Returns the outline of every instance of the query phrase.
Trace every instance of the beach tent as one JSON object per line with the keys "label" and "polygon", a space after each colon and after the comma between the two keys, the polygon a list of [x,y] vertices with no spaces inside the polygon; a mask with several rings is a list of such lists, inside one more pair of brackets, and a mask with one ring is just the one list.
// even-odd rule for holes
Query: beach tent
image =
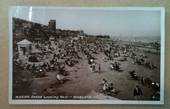
{"label": "beach tent", "polygon": [[18,51],[20,55],[25,55],[31,52],[32,42],[31,42],[26,39],[23,40],[18,42],[17,41]]}

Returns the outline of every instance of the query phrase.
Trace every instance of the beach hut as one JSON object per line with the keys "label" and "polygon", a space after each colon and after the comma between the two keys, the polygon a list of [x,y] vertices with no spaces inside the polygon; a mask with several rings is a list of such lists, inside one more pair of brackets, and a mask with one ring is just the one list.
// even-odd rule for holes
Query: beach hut
{"label": "beach hut", "polygon": [[25,55],[31,52],[32,42],[31,42],[26,39],[25,39],[21,41],[20,41],[17,43],[19,55]]}

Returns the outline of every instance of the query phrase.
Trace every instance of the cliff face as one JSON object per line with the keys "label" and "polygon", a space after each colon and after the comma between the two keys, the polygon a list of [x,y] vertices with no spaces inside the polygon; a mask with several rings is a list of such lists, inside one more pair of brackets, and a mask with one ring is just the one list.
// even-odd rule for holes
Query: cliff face
{"label": "cliff face", "polygon": [[[56,29],[53,28],[54,24],[57,25],[54,23],[52,27],[49,23],[48,27],[47,25],[45,25],[34,22],[29,21],[18,18],[13,18],[13,45],[16,46],[16,43],[24,39],[26,39],[30,41],[42,41],[49,40],[50,37],[54,37],[55,40],[65,38],[73,38],[79,36],[85,36],[95,40],[97,38],[105,38],[109,39],[110,37],[111,36],[103,35],[89,35],[84,33],[84,31],[80,30],[65,30],[59,29],[55,27]],[[48,21],[51,22],[51,21],[52,20]]]}
{"label": "cliff face", "polygon": [[48,32],[50,32],[50,29],[49,31],[48,26],[33,22],[28,21],[21,19],[17,18],[13,18],[13,37],[15,41],[19,41],[25,39],[25,38],[29,40],[36,40],[37,38],[46,39],[48,38]]}
{"label": "cliff face", "polygon": [[18,18],[13,18],[13,35],[14,41],[18,42],[19,41],[25,39],[25,38],[31,41],[42,40],[48,40],[51,36],[55,37],[55,39],[59,38],[72,37],[76,37],[84,32],[82,31],[68,30],[56,29],[54,30],[50,29],[50,27],[46,25],[41,24],[29,21]]}

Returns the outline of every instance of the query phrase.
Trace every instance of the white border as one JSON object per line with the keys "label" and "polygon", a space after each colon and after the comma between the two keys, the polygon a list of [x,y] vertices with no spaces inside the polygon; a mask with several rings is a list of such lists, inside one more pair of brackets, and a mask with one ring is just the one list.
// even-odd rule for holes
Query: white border
{"label": "white border", "polygon": [[48,7],[36,6],[36,8],[46,8],[65,9],[70,9],[89,10],[117,10],[119,11],[124,10],[141,11],[139,10],[148,11],[160,11],[161,15],[160,14],[161,19],[160,24],[161,22],[161,53],[160,72],[160,82],[161,86],[160,93],[161,94],[160,101],[149,101],[137,100],[139,101],[131,100],[13,100],[12,97],[12,76],[13,78],[12,69],[13,71],[12,67],[13,61],[12,62],[13,52],[13,42],[12,23],[12,15],[11,11],[13,8],[30,7],[32,6],[13,6],[9,8],[9,97],[8,95],[9,104],[48,104],[128,104],[139,105],[143,104],[148,105],[154,104],[152,105],[163,105],[164,103],[164,71],[165,65],[164,67],[165,59],[165,8],[163,7]]}

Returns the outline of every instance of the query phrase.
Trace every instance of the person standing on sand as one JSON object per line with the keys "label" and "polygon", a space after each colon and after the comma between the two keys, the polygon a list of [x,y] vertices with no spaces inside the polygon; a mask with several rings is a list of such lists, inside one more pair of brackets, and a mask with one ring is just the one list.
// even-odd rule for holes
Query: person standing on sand
{"label": "person standing on sand", "polygon": [[95,72],[96,68],[96,64],[94,63],[92,63],[92,71]]}
{"label": "person standing on sand", "polygon": [[138,86],[140,85],[136,85],[136,87],[134,89],[134,94],[133,92],[135,99],[140,99],[143,94],[142,89]]}
{"label": "person standing on sand", "polygon": [[98,68],[98,72],[101,73],[101,65],[99,64]]}

